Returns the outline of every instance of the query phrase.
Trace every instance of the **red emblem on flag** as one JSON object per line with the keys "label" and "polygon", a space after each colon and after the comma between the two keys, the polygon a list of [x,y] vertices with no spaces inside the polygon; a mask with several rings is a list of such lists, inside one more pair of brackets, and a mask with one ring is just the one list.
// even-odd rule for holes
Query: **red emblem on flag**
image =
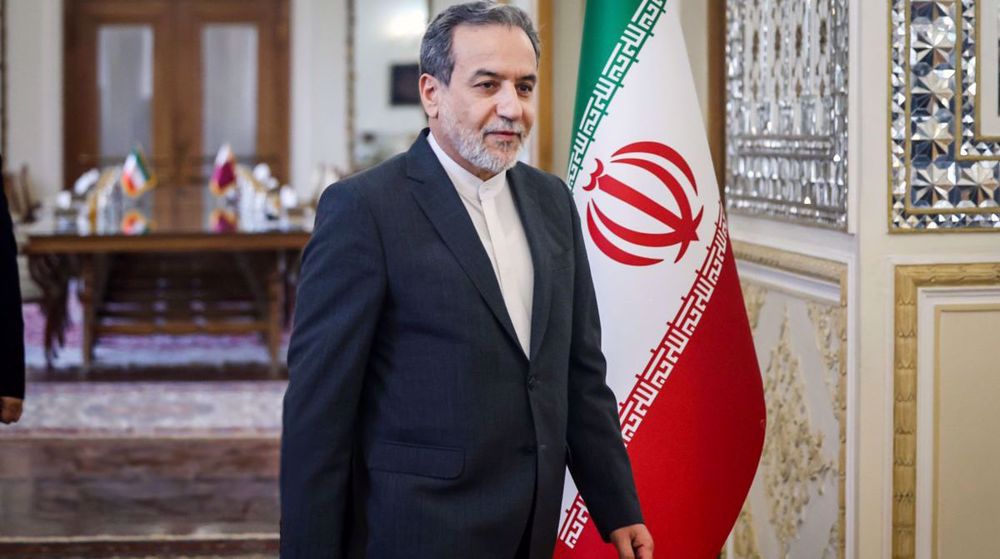
{"label": "red emblem on flag", "polygon": [[[649,156],[655,156],[669,162],[679,170],[697,197],[697,183],[689,164],[677,151],[666,145],[656,142],[644,141],[628,144],[614,153],[611,163],[633,166],[644,170],[659,182],[676,202],[679,214],[672,211],[642,191],[644,184],[637,188],[627,184],[606,173],[603,161],[596,159],[597,167],[584,191],[599,190],[625,203],[661,223],[670,230],[662,232],[645,232],[632,229],[612,219],[602,211],[595,199],[589,201],[586,212],[588,232],[597,247],[608,257],[622,264],[633,266],[649,266],[663,262],[664,258],[652,258],[636,254],[619,245],[616,241],[623,241],[639,247],[664,248],[679,244],[679,249],[674,262],[679,262],[686,252],[691,242],[698,240],[697,230],[703,215],[703,207],[694,216],[688,194],[679,180],[671,171]],[[598,226],[598,222],[609,232],[617,238],[615,242]]]}

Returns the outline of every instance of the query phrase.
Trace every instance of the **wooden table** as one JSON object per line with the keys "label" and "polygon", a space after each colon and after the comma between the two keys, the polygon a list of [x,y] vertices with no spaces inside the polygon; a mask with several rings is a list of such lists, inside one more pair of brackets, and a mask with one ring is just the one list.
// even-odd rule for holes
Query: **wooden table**
{"label": "wooden table", "polygon": [[84,234],[54,227],[29,233],[25,252],[29,258],[29,271],[44,293],[43,310],[46,316],[45,354],[49,364],[64,339],[69,279],[77,276],[81,281],[80,299],[83,307],[83,367],[88,370],[93,364],[93,348],[101,335],[201,334],[236,334],[259,333],[268,350],[272,369],[277,371],[284,318],[290,311],[284,304],[291,283],[289,261],[297,262],[297,256],[311,235],[306,227],[224,233],[211,232],[207,226],[208,197],[203,194],[204,187],[160,188],[153,192],[151,230],[142,235],[108,234]]}

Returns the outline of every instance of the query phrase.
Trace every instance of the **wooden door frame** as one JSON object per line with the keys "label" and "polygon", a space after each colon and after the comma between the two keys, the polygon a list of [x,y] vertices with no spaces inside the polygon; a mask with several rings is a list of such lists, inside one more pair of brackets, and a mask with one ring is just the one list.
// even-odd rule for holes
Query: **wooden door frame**
{"label": "wooden door frame", "polygon": [[182,128],[181,136],[191,139],[190,152],[197,155],[214,153],[218,146],[203,146],[201,135],[195,133],[202,119],[202,107],[200,95],[203,90],[201,58],[199,50],[201,25],[215,23],[258,23],[257,120],[257,155],[270,164],[274,176],[287,181],[289,165],[290,72],[289,63],[289,0],[180,0],[176,23],[184,38],[180,42],[185,52],[181,58],[189,62],[185,72],[190,77],[177,83],[176,98],[188,96],[187,106],[192,107],[189,113],[175,115],[176,121]]}
{"label": "wooden door frame", "polygon": [[553,89],[554,85],[554,37],[553,0],[536,0],[536,21],[540,40],[542,47],[539,65],[538,104],[537,140],[538,144],[537,151],[538,159],[536,163],[539,168],[561,176],[563,170],[553,169],[554,161]]}
{"label": "wooden door frame", "polygon": [[[99,123],[96,57],[96,25],[107,23],[152,23],[157,42],[171,36],[166,48],[154,47],[152,146],[144,146],[154,164],[167,154],[175,155],[178,138],[190,138],[189,150],[200,155],[206,153],[200,144],[201,101],[200,40],[196,35],[201,25],[192,25],[187,15],[197,16],[200,21],[250,22],[259,24],[258,59],[258,109],[257,152],[268,159],[274,175],[283,180],[288,180],[290,132],[290,48],[289,0],[64,0],[64,35],[63,99],[64,111],[64,152],[65,186],[89,168],[113,163],[99,161]],[[184,95],[195,114],[182,114],[156,93],[170,89],[169,99],[181,99]],[[180,67],[179,60],[197,60],[196,68]],[[243,18],[232,18],[233,13],[249,14]],[[79,160],[80,153],[91,156],[83,161]],[[190,95],[198,96],[192,104]],[[265,40],[263,33],[272,33]],[[173,49],[183,49],[179,55]]]}
{"label": "wooden door frame", "polygon": [[[77,177],[89,168],[106,164],[99,160],[99,122],[97,80],[97,57],[85,54],[96,51],[96,26],[89,26],[89,22],[119,24],[152,24],[155,37],[170,33],[169,0],[145,0],[138,2],[127,0],[67,0],[64,4],[64,78],[63,82],[64,124],[64,171],[68,177]],[[143,146],[149,156],[155,160],[169,148],[174,132],[169,106],[155,93],[166,84],[174,81],[165,51],[157,48],[154,42],[153,57],[152,137],[150,146]],[[89,158],[81,160],[81,153]],[[70,181],[64,181],[66,188]]]}

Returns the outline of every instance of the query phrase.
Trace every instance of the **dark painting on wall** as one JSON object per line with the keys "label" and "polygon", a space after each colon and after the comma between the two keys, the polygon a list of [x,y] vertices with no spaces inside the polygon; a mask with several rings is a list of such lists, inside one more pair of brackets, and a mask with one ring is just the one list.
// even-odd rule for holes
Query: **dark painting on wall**
{"label": "dark painting on wall", "polygon": [[414,63],[412,64],[393,64],[390,69],[391,73],[390,80],[390,104],[394,106],[420,105],[418,84],[420,73],[419,68],[419,64]]}

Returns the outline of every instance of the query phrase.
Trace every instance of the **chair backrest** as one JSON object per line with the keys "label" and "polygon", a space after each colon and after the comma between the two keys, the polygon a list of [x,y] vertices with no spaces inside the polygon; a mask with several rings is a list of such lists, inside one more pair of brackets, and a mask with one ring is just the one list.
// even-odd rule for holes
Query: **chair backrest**
{"label": "chair backrest", "polygon": [[27,164],[23,164],[20,173],[20,181],[22,196],[22,203],[26,209],[23,221],[32,222],[36,219],[35,212],[42,207],[41,199],[37,194],[34,183],[30,176],[29,169]]}
{"label": "chair backrest", "polygon": [[20,178],[18,174],[4,172],[3,175],[3,186],[4,194],[7,200],[8,207],[11,217],[14,222],[21,222],[24,212],[24,206],[21,197]]}

